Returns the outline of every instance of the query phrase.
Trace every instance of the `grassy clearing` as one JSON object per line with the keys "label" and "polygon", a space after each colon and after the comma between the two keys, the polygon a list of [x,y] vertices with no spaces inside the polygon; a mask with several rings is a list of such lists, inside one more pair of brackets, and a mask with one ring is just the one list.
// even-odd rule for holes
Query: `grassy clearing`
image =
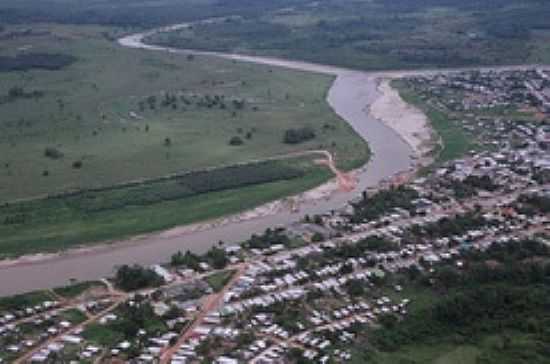
{"label": "grassy clearing", "polygon": [[32,307],[42,303],[46,301],[51,301],[55,299],[46,291],[36,291],[28,293],[9,297],[0,298],[0,311],[5,310],[10,310],[19,309],[22,307]]}
{"label": "grassy clearing", "polygon": [[84,338],[88,341],[105,347],[109,347],[124,340],[124,335],[117,331],[106,325],[102,325],[97,323],[92,323],[94,324],[87,325],[85,329],[82,334]]}
{"label": "grassy clearing", "polygon": [[218,292],[222,290],[225,285],[226,285],[236,272],[235,270],[224,270],[226,271],[217,272],[210,275],[205,278],[206,282],[207,282],[214,292]]}
{"label": "grassy clearing", "polygon": [[79,324],[85,321],[87,317],[83,312],[77,309],[71,309],[64,311],[60,314],[61,318],[70,322],[74,325]]}
{"label": "grassy clearing", "polygon": [[54,293],[64,298],[68,298],[69,299],[77,297],[86,291],[92,288],[97,287],[104,287],[104,284],[98,281],[91,281],[89,282],[83,282],[70,285],[53,289]]}

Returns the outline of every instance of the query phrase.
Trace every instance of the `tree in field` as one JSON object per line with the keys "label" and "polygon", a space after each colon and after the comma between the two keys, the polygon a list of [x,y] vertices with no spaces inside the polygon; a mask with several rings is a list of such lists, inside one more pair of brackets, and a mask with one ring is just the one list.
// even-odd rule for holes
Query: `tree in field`
{"label": "tree in field", "polygon": [[207,252],[206,257],[212,266],[216,269],[221,269],[225,267],[227,265],[228,261],[227,255],[224,249],[219,248],[215,246],[214,246]]}
{"label": "tree in field", "polygon": [[231,138],[229,142],[229,145],[234,146],[239,146],[245,143],[243,141],[239,136],[235,136]]}
{"label": "tree in field", "polygon": [[293,129],[295,128],[287,129],[284,134],[283,141],[286,144],[296,144],[304,142],[315,138],[315,132],[312,128],[308,127],[302,127],[304,128]]}
{"label": "tree in field", "polygon": [[53,147],[46,147],[44,151],[44,156],[51,159],[59,159],[63,157],[64,155],[62,152],[57,149]]}

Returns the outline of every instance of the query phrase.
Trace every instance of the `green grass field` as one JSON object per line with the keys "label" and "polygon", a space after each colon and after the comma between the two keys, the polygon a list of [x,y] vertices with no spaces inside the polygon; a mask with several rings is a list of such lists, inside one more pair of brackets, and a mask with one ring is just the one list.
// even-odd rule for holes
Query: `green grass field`
{"label": "green grass field", "polygon": [[236,272],[235,270],[226,270],[224,271],[216,272],[206,277],[205,279],[208,284],[214,292],[220,292],[223,288],[230,280]]}
{"label": "green grass field", "polygon": [[19,309],[22,307],[32,307],[36,305],[40,304],[46,301],[52,301],[55,299],[49,292],[45,291],[36,291],[28,293],[9,297],[0,298],[0,311],[6,311]]}
{"label": "green grass field", "polygon": [[[330,77],[197,56],[192,62],[184,57],[148,51],[125,49],[103,37],[104,31],[113,36],[118,33],[112,29],[99,27],[53,26],[33,26],[34,32],[45,31],[50,35],[23,36],[4,41],[0,55],[13,55],[23,49],[27,51],[70,54],[78,58],[77,62],[59,71],[32,70],[25,72],[0,73],[0,95],[6,95],[13,86],[44,92],[44,97],[36,99],[19,99],[1,105],[0,134],[0,201],[7,201],[75,189],[110,185],[136,179],[156,177],[176,172],[229,164],[321,147],[335,149],[342,164],[356,158],[353,152],[364,145],[348,126],[335,116],[325,101],[325,94],[332,81]],[[310,125],[316,129],[318,135],[314,140],[296,145],[282,144],[285,129]],[[165,93],[177,94],[191,101],[190,106],[180,102],[175,109],[160,106]],[[195,100],[216,96],[226,98],[225,106],[197,106]],[[155,110],[140,110],[139,102],[153,95],[158,101]],[[44,155],[46,147],[57,148],[64,156],[58,159],[48,158]],[[246,142],[241,146],[230,146],[228,142],[233,136],[239,136]],[[235,111],[232,99],[245,100],[245,106]],[[77,160],[83,164],[81,168],[72,167]],[[164,141],[170,139],[169,147]]]}
{"label": "green grass field", "polygon": [[95,288],[101,287],[105,288],[105,286],[102,282],[98,281],[90,281],[84,282],[76,283],[62,287],[60,287],[53,289],[54,293],[64,298],[71,299],[77,297],[86,291]]}

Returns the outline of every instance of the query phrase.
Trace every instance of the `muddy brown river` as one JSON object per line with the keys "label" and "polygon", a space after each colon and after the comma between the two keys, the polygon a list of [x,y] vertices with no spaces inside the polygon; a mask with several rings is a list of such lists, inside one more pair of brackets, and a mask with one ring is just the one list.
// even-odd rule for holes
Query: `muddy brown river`
{"label": "muddy brown river", "polygon": [[[327,199],[301,203],[299,213],[285,211],[246,221],[235,222],[178,236],[160,233],[156,233],[90,249],[86,251],[80,250],[70,251],[62,254],[0,267],[0,297],[38,289],[50,288],[67,284],[71,278],[80,281],[97,279],[112,274],[117,266],[136,263],[146,265],[167,261],[171,255],[179,250],[190,250],[196,253],[202,253],[221,240],[228,243],[241,241],[256,233],[277,225],[287,225],[297,221],[305,214],[321,213],[334,209],[342,208],[349,200],[358,196],[363,189],[375,186],[383,180],[412,167],[412,150],[400,137],[396,132],[369,115],[368,107],[378,97],[376,75],[370,73],[311,63],[266,57],[240,55],[211,52],[193,52],[202,55],[304,71],[335,75],[335,80],[328,93],[327,100],[335,112],[344,120],[368,143],[372,153],[371,159],[356,175],[359,181],[357,191],[335,193]],[[188,54],[188,51],[150,45],[143,43],[143,39],[155,31],[126,36],[118,41],[121,46],[141,49],[145,52],[150,51],[170,52],[176,54]]]}

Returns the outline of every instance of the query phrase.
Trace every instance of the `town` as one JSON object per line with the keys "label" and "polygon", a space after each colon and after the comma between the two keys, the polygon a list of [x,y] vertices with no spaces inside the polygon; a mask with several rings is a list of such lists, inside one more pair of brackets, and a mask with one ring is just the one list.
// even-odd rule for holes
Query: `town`
{"label": "town", "polygon": [[400,321],[405,319],[417,301],[404,276],[416,274],[435,278],[442,267],[451,267],[459,271],[467,269],[471,251],[485,251],[501,246],[534,242],[544,247],[550,244],[547,233],[550,223],[550,129],[544,122],[550,109],[550,81],[546,72],[534,69],[510,71],[466,71],[426,76],[414,76],[404,80],[426,101],[456,118],[463,129],[476,136],[477,148],[458,159],[443,162],[407,181],[390,179],[383,186],[363,192],[344,209],[304,218],[300,223],[272,228],[237,245],[221,242],[203,256],[182,252],[175,254],[170,262],[149,267],[122,266],[113,277],[0,301],[0,362],[31,363],[73,362],[206,363],[336,363],[352,361],[354,354],[351,343],[360,342],[391,318]]}

